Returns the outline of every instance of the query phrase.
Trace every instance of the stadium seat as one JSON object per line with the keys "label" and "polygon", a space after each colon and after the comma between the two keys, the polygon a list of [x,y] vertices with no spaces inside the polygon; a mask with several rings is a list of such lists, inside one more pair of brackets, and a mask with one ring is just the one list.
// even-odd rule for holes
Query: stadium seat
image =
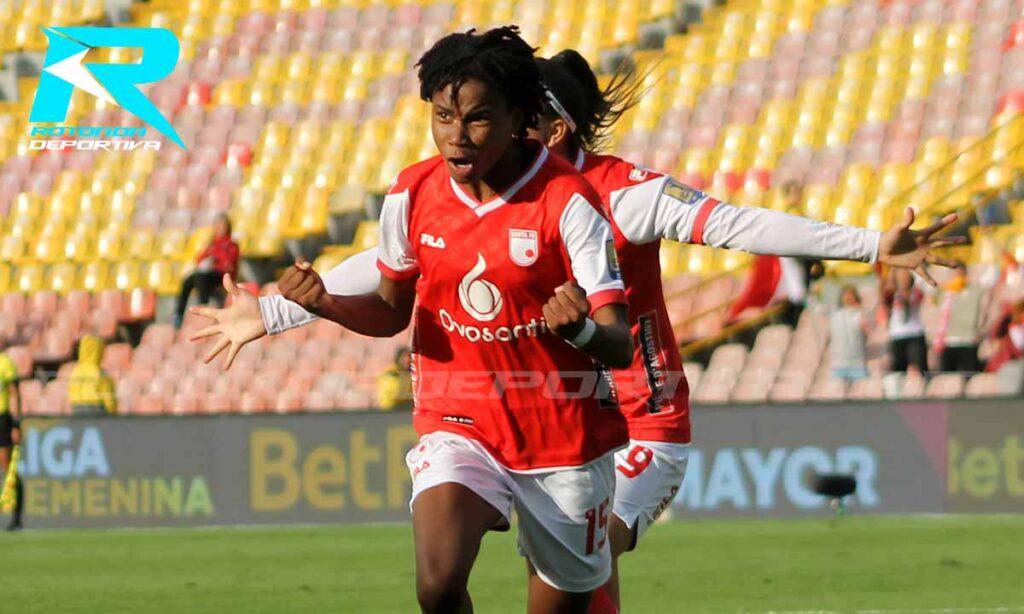
{"label": "stadium seat", "polygon": [[971,377],[965,386],[963,394],[968,398],[981,398],[995,396],[999,396],[999,376],[995,373],[980,373]]}
{"label": "stadium seat", "polygon": [[941,374],[934,377],[929,381],[925,390],[925,394],[926,398],[947,399],[959,398],[964,395],[965,381],[963,376],[958,374]]}

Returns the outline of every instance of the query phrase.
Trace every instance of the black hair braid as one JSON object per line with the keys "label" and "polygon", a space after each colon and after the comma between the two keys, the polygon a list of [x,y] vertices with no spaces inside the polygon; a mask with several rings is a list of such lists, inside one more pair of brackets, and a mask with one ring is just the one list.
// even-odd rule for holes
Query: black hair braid
{"label": "black hair braid", "polygon": [[473,29],[466,32],[447,35],[436,42],[417,62],[421,98],[427,102],[438,91],[450,85],[453,98],[457,98],[458,91],[465,82],[472,79],[483,81],[501,93],[510,107],[521,110],[524,121],[517,136],[525,137],[527,128],[536,127],[545,97],[540,73],[533,54],[535,50],[522,39],[517,26],[503,26],[479,34]]}

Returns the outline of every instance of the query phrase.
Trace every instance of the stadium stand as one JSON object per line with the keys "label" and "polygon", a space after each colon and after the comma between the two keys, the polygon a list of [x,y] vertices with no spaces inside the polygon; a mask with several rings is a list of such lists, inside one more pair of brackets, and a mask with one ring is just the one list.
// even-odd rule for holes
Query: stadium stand
{"label": "stadium stand", "polygon": [[[1024,145],[1024,25],[1019,4],[1008,0],[737,0],[723,4],[628,0],[339,2],[303,0],[155,0],[130,4],[131,24],[172,28],[181,40],[182,58],[172,75],[146,92],[190,147],[186,151],[165,142],[161,152],[29,151],[27,117],[39,76],[18,74],[15,99],[0,101],[0,335],[24,375],[57,373],[49,382],[28,378],[21,385],[30,412],[67,414],[66,373],[78,337],[91,333],[109,341],[102,366],[115,377],[121,411],[140,414],[356,409],[373,405],[373,380],[405,338],[373,342],[324,323],[289,332],[244,349],[231,373],[200,364],[200,349],[184,340],[197,323],[190,317],[176,333],[162,307],[210,236],[210,223],[221,212],[229,212],[250,280],[265,282],[295,255],[314,256],[320,272],[376,242],[375,206],[396,171],[434,152],[411,64],[444,31],[516,22],[545,55],[572,46],[603,68],[625,59],[637,67],[648,91],[616,127],[613,150],[738,204],[783,208],[781,185],[792,180],[803,186],[803,210],[813,218],[881,229],[890,225],[908,203],[929,216],[1001,199],[1007,214],[1000,224],[970,227],[972,245],[960,251],[977,275],[1007,259],[1024,263],[1024,184],[1014,187]],[[951,398],[1001,393],[994,374],[947,375],[884,386],[880,328],[872,338],[871,378],[848,385],[829,377],[827,327],[820,312],[809,308],[794,328],[771,324],[771,309],[736,328],[721,321],[750,260],[744,255],[673,243],[662,248],[663,275],[674,328],[681,341],[703,343],[710,360],[685,364],[695,401],[705,403],[898,398]],[[0,53],[38,58],[47,43],[39,25],[99,23],[106,13],[101,0],[28,1],[0,4]],[[76,90],[67,123],[139,126],[137,118]],[[993,306],[1023,296],[1024,291],[1004,283],[996,287]],[[100,61],[128,61],[133,49],[96,49]],[[865,275],[866,267],[833,266],[832,274]],[[741,329],[755,336],[751,349],[734,341]],[[932,329],[938,314],[929,305],[923,317]],[[865,286],[866,308],[879,300]],[[177,385],[187,372],[191,387]]]}

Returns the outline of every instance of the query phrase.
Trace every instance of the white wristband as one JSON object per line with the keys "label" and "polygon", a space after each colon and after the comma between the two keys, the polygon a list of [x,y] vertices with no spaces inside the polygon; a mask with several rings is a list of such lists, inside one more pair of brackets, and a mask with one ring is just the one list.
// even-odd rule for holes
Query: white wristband
{"label": "white wristband", "polygon": [[581,348],[587,344],[593,337],[597,329],[596,323],[588,317],[584,322],[583,326],[579,333],[572,339],[566,341],[577,348]]}

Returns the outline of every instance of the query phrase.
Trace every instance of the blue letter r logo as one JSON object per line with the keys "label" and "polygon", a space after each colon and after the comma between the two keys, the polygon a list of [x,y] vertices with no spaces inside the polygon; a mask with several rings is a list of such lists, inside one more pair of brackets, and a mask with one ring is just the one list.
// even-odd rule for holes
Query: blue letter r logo
{"label": "blue letter r logo", "polygon": [[[170,30],[158,28],[80,27],[44,27],[49,44],[39,85],[30,115],[29,122],[65,122],[74,86],[82,89],[113,104],[119,105],[154,127],[182,148],[184,144],[170,123],[135,86],[160,80],[172,72],[178,60],[179,50],[178,40]],[[86,53],[92,47],[137,47],[143,50],[140,63],[120,64],[83,63]]]}

